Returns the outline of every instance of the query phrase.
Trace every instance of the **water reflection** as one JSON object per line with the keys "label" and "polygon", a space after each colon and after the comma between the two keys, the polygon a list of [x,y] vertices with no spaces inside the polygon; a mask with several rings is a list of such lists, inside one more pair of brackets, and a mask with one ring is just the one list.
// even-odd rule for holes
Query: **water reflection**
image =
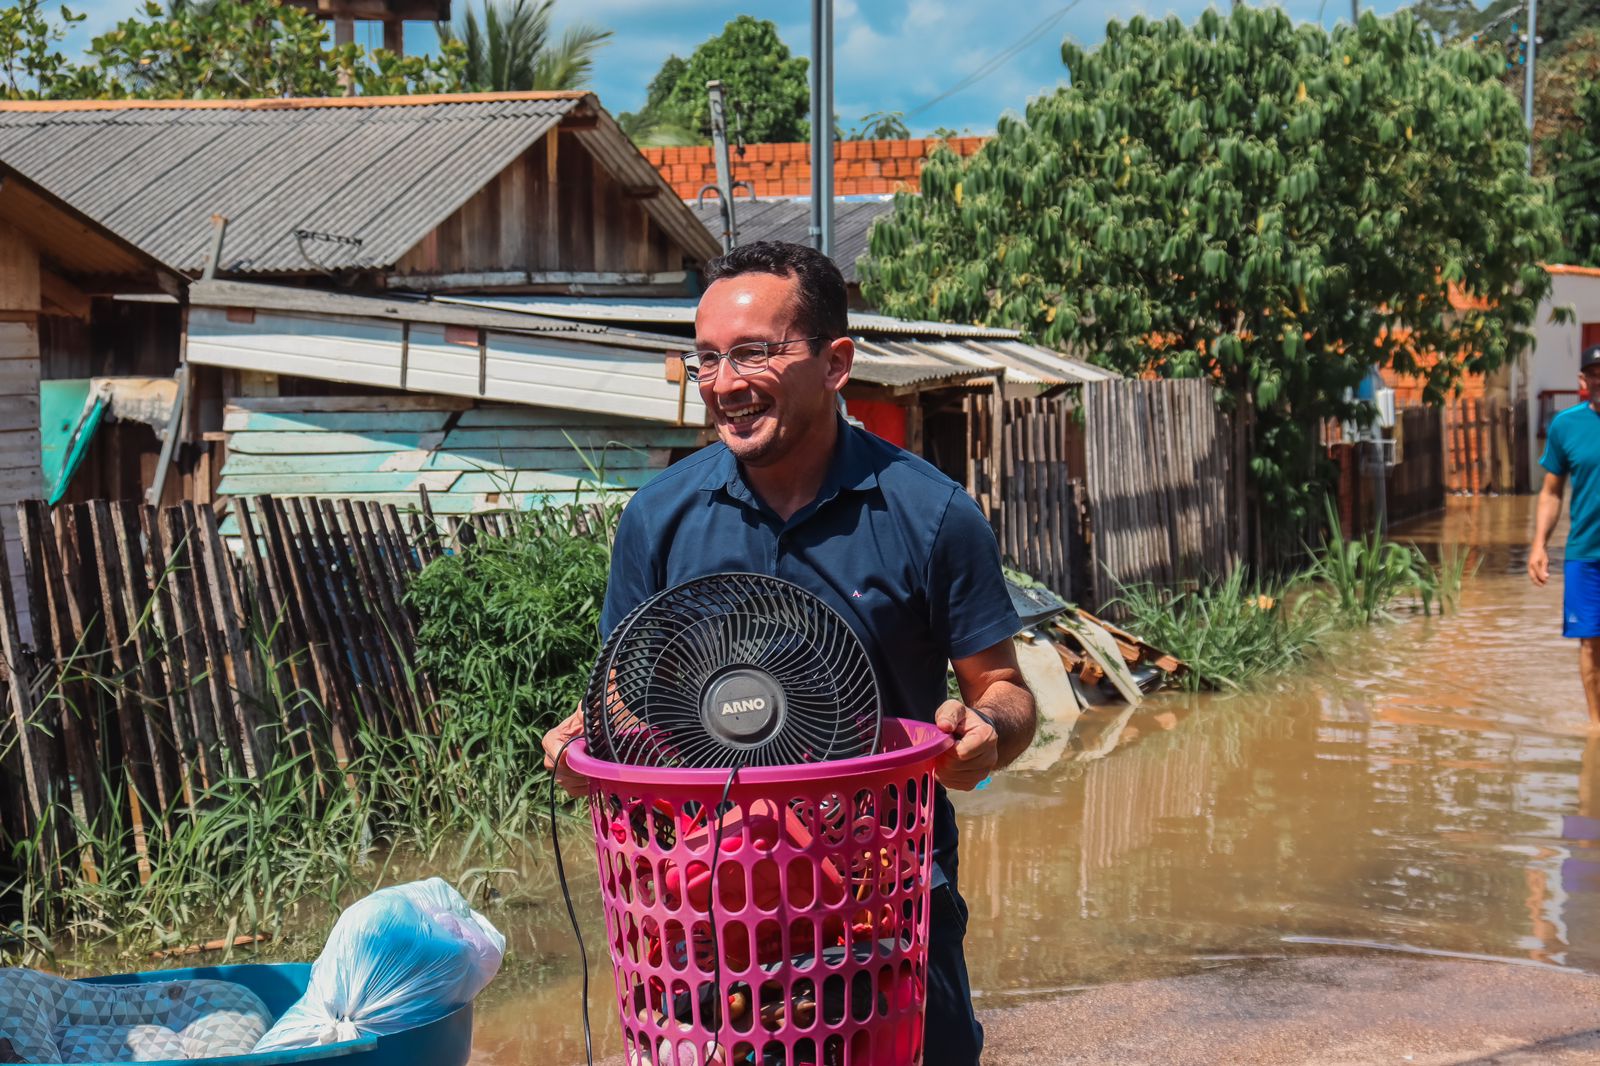
{"label": "water reflection", "polygon": [[[1090,717],[1084,731],[1111,730],[1108,758],[1000,779],[985,792],[962,797],[962,887],[973,907],[967,946],[980,1007],[1077,986],[1190,972],[1241,956],[1322,953],[1354,944],[1493,957],[1600,972],[1600,743],[1587,738],[1575,647],[1559,638],[1559,589],[1533,590],[1522,573],[1532,518],[1531,499],[1456,500],[1444,517],[1406,532],[1426,546],[1472,545],[1482,563],[1455,612],[1443,619],[1412,617],[1355,635],[1332,647],[1328,660],[1263,692],[1234,696],[1162,696],[1122,723]],[[575,955],[550,920],[561,912],[559,898],[540,911],[539,967],[496,983],[479,1016],[480,1061],[582,1061]],[[608,962],[593,957],[595,1027],[602,1049],[615,1049]],[[593,875],[585,857],[570,864],[587,880]],[[579,909],[599,914],[591,892]]]}
{"label": "water reflection", "polygon": [[1104,761],[1019,780],[963,804],[965,883],[976,910],[975,985],[988,997],[1190,971],[1224,956],[1327,950],[1328,942],[1375,944],[1523,959],[1600,970],[1600,930],[1593,917],[1600,877],[1600,747],[1585,738],[1575,648],[1559,639],[1558,591],[1531,589],[1521,573],[1531,513],[1527,500],[1458,501],[1444,519],[1408,532],[1422,542],[1475,544],[1483,562],[1455,613],[1443,619],[1411,618],[1343,640],[1322,665],[1257,695],[1163,699],[1129,723],[1133,736]]}

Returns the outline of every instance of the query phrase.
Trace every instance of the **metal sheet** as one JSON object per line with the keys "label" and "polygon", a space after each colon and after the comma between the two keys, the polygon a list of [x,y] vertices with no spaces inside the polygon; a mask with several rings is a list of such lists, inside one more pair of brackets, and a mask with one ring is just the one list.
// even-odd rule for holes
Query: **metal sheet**
{"label": "metal sheet", "polygon": [[[259,272],[315,270],[292,235],[298,227],[363,239],[361,246],[341,246],[338,263],[389,265],[588,97],[573,95],[513,100],[472,100],[424,105],[295,107],[119,107],[85,110],[19,105],[0,108],[0,158],[148,254],[185,271],[199,271],[210,246],[210,216],[217,212],[230,218],[224,265]],[[692,225],[687,208],[677,209],[686,226]]]}
{"label": "metal sheet", "polygon": [[[810,198],[752,199],[736,198],[736,219],[741,244],[763,241],[782,241],[809,244]],[[869,227],[879,217],[893,211],[893,200],[847,200],[835,198],[834,258],[849,285],[860,281],[856,269],[857,259],[867,252]],[[695,211],[701,222],[712,235],[720,237],[722,225],[720,206],[712,196]]]}
{"label": "metal sheet", "polygon": [[[856,380],[899,387],[942,379],[956,380],[1004,368],[1008,382],[1042,388],[1115,378],[1116,373],[1021,340],[1018,331],[956,324],[906,320],[881,315],[850,311],[849,324],[858,349]],[[693,325],[697,302],[683,299],[639,300],[536,296],[499,296],[447,295],[434,298],[436,303],[621,325],[668,326],[685,330]]]}
{"label": "metal sheet", "polygon": [[92,379],[59,379],[41,381],[39,402],[41,471],[49,505],[54,506],[64,495],[73,474],[81,463],[105,412],[105,397],[92,387]]}

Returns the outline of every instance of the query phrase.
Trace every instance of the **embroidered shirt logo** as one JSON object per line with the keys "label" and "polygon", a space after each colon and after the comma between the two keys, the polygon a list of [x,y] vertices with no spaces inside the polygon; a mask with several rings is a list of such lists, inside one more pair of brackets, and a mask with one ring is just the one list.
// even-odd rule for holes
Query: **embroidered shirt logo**
{"label": "embroidered shirt logo", "polygon": [[854,590],[852,593],[852,598],[862,598],[862,593],[858,590]]}

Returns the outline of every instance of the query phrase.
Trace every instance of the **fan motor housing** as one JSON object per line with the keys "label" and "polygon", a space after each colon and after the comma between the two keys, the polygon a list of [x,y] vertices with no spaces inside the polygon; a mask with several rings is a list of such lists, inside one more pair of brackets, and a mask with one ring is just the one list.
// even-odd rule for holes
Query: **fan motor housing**
{"label": "fan motor housing", "polygon": [[762,669],[749,665],[736,665],[712,675],[702,691],[700,705],[702,723],[709,732],[723,742],[736,747],[753,747],[761,744],[782,728],[787,710],[783,687],[773,675]]}

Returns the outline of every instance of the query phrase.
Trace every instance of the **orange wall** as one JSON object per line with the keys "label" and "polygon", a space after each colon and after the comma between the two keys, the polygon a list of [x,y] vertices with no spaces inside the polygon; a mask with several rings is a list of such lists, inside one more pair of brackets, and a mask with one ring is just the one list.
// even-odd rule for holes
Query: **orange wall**
{"label": "orange wall", "polygon": [[[948,144],[957,155],[965,157],[973,155],[987,138],[959,137],[945,141],[934,138],[901,140],[845,141],[835,143],[834,192],[835,196],[885,194],[904,188],[915,193],[919,188],[921,170],[927,156],[941,143]],[[734,181],[751,181],[758,197],[806,196],[811,192],[810,144],[804,142],[747,145],[743,156],[730,149]],[[682,199],[695,199],[703,186],[717,182],[711,146],[683,147],[646,147],[641,150]]]}

